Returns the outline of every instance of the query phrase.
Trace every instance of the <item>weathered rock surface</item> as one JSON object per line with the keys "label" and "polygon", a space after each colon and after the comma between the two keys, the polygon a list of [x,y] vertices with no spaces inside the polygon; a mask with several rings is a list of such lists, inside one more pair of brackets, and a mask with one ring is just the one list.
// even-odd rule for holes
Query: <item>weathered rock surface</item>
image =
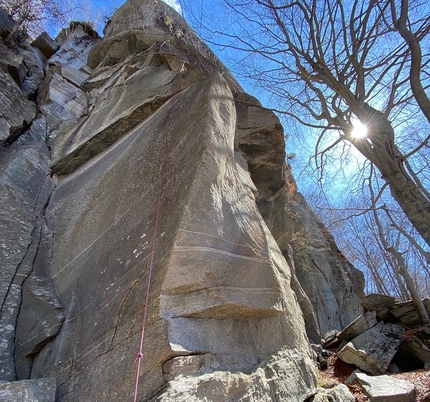
{"label": "weathered rock surface", "polygon": [[45,32],[42,32],[31,44],[32,46],[40,50],[47,59],[54,55],[55,52],[59,49],[59,45]]}
{"label": "weathered rock surface", "polygon": [[[421,320],[418,312],[413,302],[410,301],[403,302],[397,303],[390,309],[390,313],[396,318],[399,323],[408,328],[415,328],[420,326]],[[428,313],[430,314],[430,298],[426,298],[422,301]]]}
{"label": "weathered rock surface", "polygon": [[356,377],[363,387],[371,402],[375,401],[384,402],[413,402],[414,386],[410,382],[397,378],[393,378],[387,375],[375,376],[369,376],[363,373],[357,373]]}
{"label": "weathered rock surface", "polygon": [[25,380],[5,383],[6,382],[0,382],[0,400],[10,402],[54,402],[55,400],[56,386],[55,379],[51,378],[39,379]]}
{"label": "weathered rock surface", "polygon": [[20,89],[11,76],[0,69],[0,91],[1,95],[0,100],[0,145],[7,140],[11,140],[21,133],[21,130],[26,128],[36,116],[36,107],[24,97]]}
{"label": "weathered rock surface", "polygon": [[375,375],[384,374],[390,364],[402,341],[402,335],[405,329],[398,325],[394,324],[379,322],[376,326],[366,331],[349,342],[338,351],[339,358],[348,363],[353,364],[363,370]]}
{"label": "weathered rock surface", "polygon": [[331,388],[326,389],[322,388],[318,388],[318,394],[313,397],[312,402],[355,402],[355,397],[351,393],[348,387],[342,383]]}
{"label": "weathered rock surface", "polygon": [[429,325],[408,331],[404,334],[404,339],[395,357],[395,364],[403,371],[407,371],[416,369],[420,369],[430,366],[430,326]]}
{"label": "weathered rock surface", "polygon": [[[26,45],[6,65],[16,67],[15,80],[8,69],[1,70],[11,98],[0,104],[5,121],[0,152],[1,259],[0,379],[7,380],[48,377],[55,379],[57,401],[123,401],[133,398],[136,370],[132,363],[139,349],[148,277],[151,276],[138,400],[196,400],[303,401],[317,392],[316,360],[305,333],[318,342],[327,329],[340,329],[362,313],[353,284],[359,294],[360,282],[297,192],[285,162],[283,130],[276,116],[242,91],[236,81],[177,13],[161,2],[153,0],[130,0],[113,16],[102,39],[85,25],[74,24],[57,38],[59,49],[46,37],[34,46]],[[305,237],[303,248],[294,232]]]}
{"label": "weathered rock surface", "polygon": [[394,297],[389,296],[380,294],[369,294],[362,298],[361,303],[364,308],[368,311],[375,311],[379,319],[383,320],[387,318],[390,310],[394,307],[396,301]]}
{"label": "weathered rock surface", "polygon": [[356,337],[360,335],[377,324],[376,314],[375,310],[371,312],[367,312],[356,319],[350,324],[340,332],[335,335],[323,345],[328,348],[333,348],[339,346],[343,342],[348,342]]}
{"label": "weathered rock surface", "polygon": [[324,334],[332,330],[340,331],[362,314],[363,312],[358,295],[363,293],[364,280],[362,274],[349,263],[337,248],[332,236],[311,210],[301,194],[297,192],[297,187],[291,173],[287,169],[286,176],[288,201],[287,206],[289,214],[292,218],[293,224],[290,229],[294,233],[291,242],[292,255],[286,257],[292,266],[294,264],[296,276],[303,292],[309,300],[313,308],[309,309],[305,300],[301,305],[304,312],[308,334],[313,341],[318,343]]}

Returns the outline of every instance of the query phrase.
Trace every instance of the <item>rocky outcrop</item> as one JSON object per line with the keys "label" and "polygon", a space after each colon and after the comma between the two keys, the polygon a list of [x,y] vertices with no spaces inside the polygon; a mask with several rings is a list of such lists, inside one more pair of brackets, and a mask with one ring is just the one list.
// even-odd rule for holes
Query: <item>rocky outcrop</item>
{"label": "rocky outcrop", "polygon": [[[297,192],[285,161],[283,130],[277,117],[243,91],[231,75],[179,16],[162,2],[129,0],[112,18],[102,39],[86,25],[73,24],[57,38],[59,49],[45,37],[12,51],[19,55],[8,63],[17,74],[2,70],[11,97],[1,105],[5,123],[0,128],[0,169],[2,213],[1,274],[2,301],[0,358],[1,380],[55,378],[57,401],[96,400],[130,401],[136,385],[135,356],[141,363],[137,394],[139,400],[196,400],[303,401],[317,393],[316,361],[306,334],[316,343],[327,329],[340,329],[362,312],[353,285],[353,270],[336,250],[334,242]],[[144,319],[143,358],[138,356]],[[11,100],[20,107],[14,116]]]}

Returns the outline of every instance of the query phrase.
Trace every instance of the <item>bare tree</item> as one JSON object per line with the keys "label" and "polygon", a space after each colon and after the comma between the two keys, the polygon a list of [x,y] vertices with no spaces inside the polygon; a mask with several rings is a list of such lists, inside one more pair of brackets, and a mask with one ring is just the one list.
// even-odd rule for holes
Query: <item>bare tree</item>
{"label": "bare tree", "polygon": [[[338,146],[349,143],[377,168],[390,189],[391,194],[423,239],[430,245],[430,199],[426,190],[428,171],[428,120],[430,112],[427,93],[429,89],[430,77],[429,39],[430,7],[427,1],[417,0],[410,4],[405,0],[374,0],[345,2],[341,0],[311,0],[291,1],[269,0],[222,0],[236,14],[237,20],[221,30],[203,33],[205,37],[242,55],[241,68],[248,80],[253,79],[257,86],[267,89],[280,112],[319,132],[316,149],[318,165],[322,166]],[[354,136],[354,124],[357,119],[367,127],[367,135],[361,138]]]}
{"label": "bare tree", "polygon": [[356,192],[347,202],[337,206],[328,198],[314,188],[304,193],[317,215],[322,219],[337,238],[338,245],[350,261],[365,272],[367,286],[367,290],[374,291],[383,294],[394,296],[401,300],[407,300],[412,299],[420,315],[423,324],[428,323],[428,315],[420,297],[428,296],[429,292],[430,265],[427,260],[429,254],[424,250],[422,239],[420,244],[409,221],[404,216],[401,211],[396,210],[397,206],[387,192],[386,187],[371,164],[368,170],[367,175],[366,186],[361,188],[361,193]]}
{"label": "bare tree", "polygon": [[50,24],[59,22],[63,24],[65,23],[65,16],[70,12],[71,8],[65,5],[62,0],[0,0],[0,7],[4,8],[11,16],[16,21],[13,33],[19,31],[24,38],[35,36],[45,29]]}

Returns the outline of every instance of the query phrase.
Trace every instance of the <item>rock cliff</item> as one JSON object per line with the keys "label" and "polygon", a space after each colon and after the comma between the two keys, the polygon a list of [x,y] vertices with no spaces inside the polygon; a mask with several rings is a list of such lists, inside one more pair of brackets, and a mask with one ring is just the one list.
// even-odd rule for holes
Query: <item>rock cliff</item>
{"label": "rock cliff", "polygon": [[[30,45],[1,42],[0,157],[1,206],[0,281],[1,310],[0,381],[47,379],[49,392],[55,387],[57,401],[125,401],[134,398],[137,362],[141,361],[137,400],[303,401],[317,393],[316,363],[309,341],[319,343],[326,331],[341,329],[362,313],[359,300],[362,279],[338,251],[332,237],[317,219],[298,192],[286,162],[283,130],[277,117],[244,92],[238,83],[175,11],[157,0],[130,0],[118,10],[107,25],[103,39],[84,24],[73,24],[52,43],[44,36]],[[142,336],[142,320],[145,324],[142,358],[138,354]]]}

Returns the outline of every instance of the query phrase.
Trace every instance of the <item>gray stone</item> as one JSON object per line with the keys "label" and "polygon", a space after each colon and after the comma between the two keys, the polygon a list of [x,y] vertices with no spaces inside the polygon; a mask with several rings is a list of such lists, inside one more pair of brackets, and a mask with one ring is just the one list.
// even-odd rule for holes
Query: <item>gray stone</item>
{"label": "gray stone", "polygon": [[[412,301],[408,301],[404,302],[400,302],[395,304],[390,311],[393,316],[397,318],[398,322],[407,327],[408,328],[418,328],[421,324],[421,319],[417,309]],[[424,298],[423,301],[424,306],[430,315],[430,298]]]}
{"label": "gray stone", "polygon": [[[115,78],[109,87],[104,89],[103,96],[98,97],[94,103],[91,115],[75,129],[65,132],[64,130],[51,142],[52,148],[53,169],[57,173],[62,175],[71,173],[88,160],[104,150],[128,132],[134,126],[143,121],[165,101],[174,94],[177,89],[177,81],[174,74],[163,66],[147,66],[138,71],[128,70]],[[145,79],[146,85],[139,85]]]}
{"label": "gray stone", "polygon": [[384,295],[378,294],[369,294],[362,298],[361,302],[363,307],[368,311],[375,311],[380,319],[384,319],[387,315],[387,314],[393,307],[395,303],[395,298],[391,296]]}
{"label": "gray stone", "polygon": [[390,364],[402,341],[402,336],[404,328],[395,324],[385,324],[381,321],[377,325],[363,333],[349,342],[338,351],[338,357],[347,363],[355,365],[361,369],[375,375],[384,374]]}
{"label": "gray stone", "polygon": [[396,364],[404,371],[406,371],[424,368],[430,364],[430,326],[426,326],[405,332],[403,341],[396,356]]}
{"label": "gray stone", "polygon": [[95,38],[88,35],[83,31],[79,29],[71,31],[69,30],[59,42],[61,46],[59,50],[49,59],[49,63],[64,65],[78,70],[85,69],[87,64],[88,55],[90,51],[100,40],[99,38]]}
{"label": "gray stone", "polygon": [[78,87],[80,87],[84,81],[88,79],[89,76],[90,75],[84,72],[68,66],[61,66],[60,68],[62,77],[69,81],[70,82],[74,85]]}
{"label": "gray stone", "polygon": [[290,182],[292,186],[290,203],[291,215],[295,217],[294,222],[294,234],[291,243],[296,274],[299,282],[314,307],[318,321],[318,331],[321,340],[323,334],[331,330],[340,331],[363,313],[358,296],[354,291],[354,286],[347,274],[348,267],[340,253],[338,253],[333,239],[327,230],[313,213],[303,198],[296,190],[295,183]]}
{"label": "gray stone", "polygon": [[363,373],[357,373],[356,376],[358,380],[363,387],[371,402],[412,402],[415,388],[414,385],[407,381],[397,378],[393,378],[387,375],[375,376],[376,377],[369,376]]}
{"label": "gray stone", "polygon": [[[140,325],[157,200],[159,167],[163,156],[164,136],[168,129],[169,139],[165,170],[166,187],[163,197],[149,312],[140,395],[151,394],[166,381],[160,365],[173,358],[184,355],[211,354],[215,359],[205,362],[205,370],[240,370],[252,373],[264,362],[282,350],[287,352],[271,364],[271,383],[284,398],[301,401],[313,393],[316,382],[312,353],[305,337],[304,326],[295,297],[289,286],[290,271],[283,256],[258,211],[249,174],[236,162],[234,150],[235,117],[233,97],[222,77],[216,76],[176,95],[158,109],[145,121],[131,129],[113,146],[61,181],[51,199],[47,217],[56,233],[50,267],[57,294],[66,311],[66,320],[60,334],[35,357],[32,374],[50,373],[66,384],[59,390],[63,401],[92,400],[96,397],[124,400],[130,396],[132,376],[129,369],[139,343]],[[194,375],[199,389],[206,389],[205,376],[210,374]],[[103,396],[90,385],[95,382],[105,383]],[[196,370],[200,363],[188,358],[187,370]],[[115,375],[105,368],[115,363]],[[118,194],[115,198],[105,197],[106,191]],[[72,382],[62,377],[64,372],[71,376]],[[76,353],[81,357],[78,364],[74,363]],[[217,387],[229,387],[223,380]]]}
{"label": "gray stone", "polygon": [[2,8],[0,8],[0,34],[2,37],[6,37],[13,30],[15,23],[15,22],[10,16],[7,12],[7,11]]}
{"label": "gray stone", "polygon": [[52,74],[49,72],[39,88],[37,100],[41,111],[44,115],[49,128],[49,136],[54,137],[60,132],[67,131],[87,113],[88,109],[88,101],[86,93],[75,86],[56,73]]}
{"label": "gray stone", "polygon": [[0,400],[10,402],[54,402],[55,400],[56,386],[55,379],[51,378],[45,378],[41,379],[37,379],[18,381],[14,382],[0,383]]}
{"label": "gray stone", "polygon": [[344,329],[340,332],[336,334],[334,338],[330,340],[325,340],[324,347],[335,347],[344,342],[348,342],[374,326],[377,324],[376,316],[376,312],[372,311],[373,312],[367,312],[356,319]]}
{"label": "gray stone", "polygon": [[29,378],[33,358],[45,345],[59,333],[64,319],[63,308],[59,302],[55,292],[52,280],[46,277],[41,276],[37,276],[39,270],[49,264],[51,250],[50,249],[52,241],[51,232],[45,228],[43,237],[40,245],[38,251],[35,264],[39,266],[33,269],[33,273],[24,283],[22,289],[22,298],[21,311],[18,318],[16,327],[15,354],[15,362],[18,378]]}
{"label": "gray stone", "polygon": [[49,174],[48,152],[45,144],[39,144],[19,145],[15,143],[9,147],[0,149],[0,203],[2,207],[0,211],[0,228],[2,235],[0,239],[0,292],[1,308],[0,331],[2,341],[0,345],[0,379],[9,381],[15,379],[14,354],[16,333],[15,326],[21,303],[21,286],[32,270],[40,239],[42,212],[51,191],[51,181]]}
{"label": "gray stone", "polygon": [[314,385],[313,378],[309,376],[296,376],[299,368],[301,372],[312,371],[312,366],[307,366],[308,362],[301,354],[295,354],[293,350],[289,352],[282,352],[266,365],[249,374],[240,372],[216,371],[198,376],[183,376],[169,382],[167,388],[162,390],[151,401],[181,401],[185,402],[192,401],[224,402],[231,401],[266,402],[281,400],[296,402],[302,402],[313,394],[303,394],[303,389],[311,389],[310,385]]}
{"label": "gray stone", "polygon": [[318,393],[313,397],[312,402],[355,402],[355,398],[349,390],[347,386],[343,384],[340,384],[328,389],[320,388],[318,389]]}
{"label": "gray stone", "polygon": [[20,88],[27,72],[27,70],[23,62],[23,57],[15,49],[0,42],[0,67],[4,72],[8,74],[12,77]]}
{"label": "gray stone", "polygon": [[[0,148],[1,253],[0,288],[3,299],[0,326],[0,366],[2,379],[53,376],[57,382],[57,401],[129,401],[133,396],[136,372],[133,361],[139,349],[148,278],[151,272],[138,400],[302,401],[316,394],[317,386],[315,357],[305,333],[319,342],[320,332],[348,324],[361,313],[356,290],[361,286],[325,228],[313,215],[298,193],[285,159],[283,130],[277,117],[244,92],[223,65],[190,29],[181,16],[159,0],[130,0],[113,15],[102,40],[85,24],[73,24],[58,36],[59,50],[47,61],[38,49],[25,45],[20,53],[27,72],[22,82],[22,94],[33,101],[37,93],[36,111],[9,130],[9,121],[2,114],[0,121],[8,146]],[[310,265],[327,281],[308,294],[307,282],[315,281]],[[304,233],[304,247],[295,234],[317,228],[319,233]],[[48,134],[52,155],[45,144]]]}
{"label": "gray stone", "polygon": [[0,146],[4,141],[14,138],[20,133],[22,129],[27,127],[31,122],[35,116],[36,112],[36,107],[23,96],[19,87],[9,74],[4,73],[0,68],[0,141]]}
{"label": "gray stone", "polygon": [[43,31],[31,44],[32,46],[39,49],[48,60],[59,48],[59,45],[50,37],[48,33],[44,32]]}

